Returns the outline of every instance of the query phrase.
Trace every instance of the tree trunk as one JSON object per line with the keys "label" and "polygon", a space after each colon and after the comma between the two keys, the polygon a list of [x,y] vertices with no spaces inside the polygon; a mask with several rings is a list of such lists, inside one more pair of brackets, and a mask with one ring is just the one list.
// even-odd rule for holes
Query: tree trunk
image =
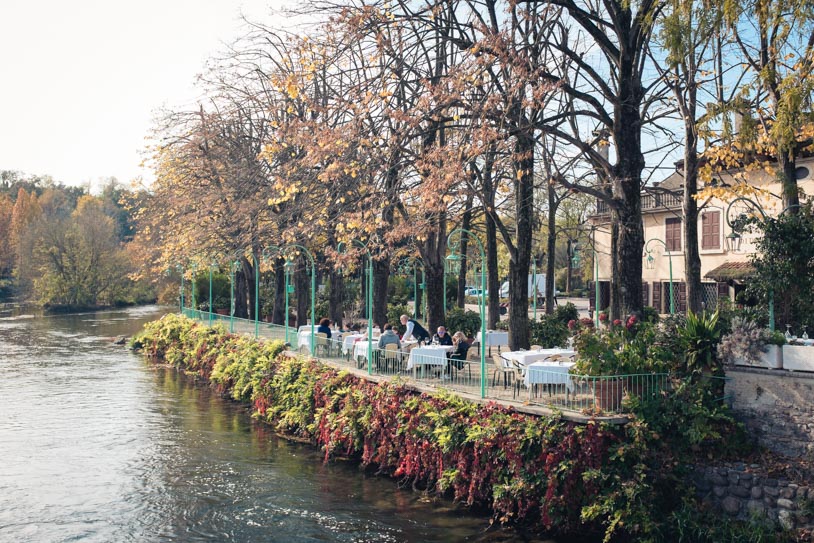
{"label": "tree trunk", "polygon": [[[546,270],[545,291],[545,314],[552,314],[554,310],[554,292],[556,245],[556,215],[558,204],[553,184],[548,183],[548,200],[549,204],[548,225]],[[532,296],[536,296],[537,287],[535,283],[532,287]]]}
{"label": "tree trunk", "polygon": [[511,350],[527,349],[529,345],[528,292],[528,276],[532,244],[533,212],[534,139],[532,134],[521,133],[516,136],[514,159],[518,180],[515,185],[516,239],[516,246],[513,252],[509,276],[509,342]]}
{"label": "tree trunk", "polygon": [[[641,149],[641,120],[639,108],[642,99],[643,91],[633,60],[624,55],[620,67],[619,90],[619,103],[615,108],[615,114],[613,131],[617,147],[617,161],[614,166],[613,197],[617,204],[614,208],[614,215],[618,230],[616,234],[617,247],[611,261],[618,263],[618,311],[614,311],[613,318],[620,318],[624,315],[642,311],[642,255],[644,242],[641,209],[641,176],[644,166],[644,159]],[[612,310],[616,309],[612,302]]]}
{"label": "tree trunk", "polygon": [[446,252],[447,222],[445,213],[439,213],[434,219],[435,226],[426,236],[421,249],[421,253],[425,270],[425,290],[424,294],[427,298],[427,314],[425,318],[430,331],[444,324],[445,319],[443,293],[444,267]]}
{"label": "tree trunk", "polygon": [[379,260],[374,260],[373,265],[373,310],[372,317],[375,325],[383,326],[387,321],[387,302],[388,284],[390,273],[390,259],[389,256]]}
{"label": "tree trunk", "polygon": [[332,266],[328,272],[329,290],[329,318],[341,329],[343,325],[344,311],[344,278],[342,274],[337,272]]}
{"label": "tree trunk", "polygon": [[685,262],[687,309],[698,314],[702,309],[701,263],[698,240],[698,206],[695,196],[697,192],[697,177],[698,169],[697,140],[694,127],[687,126],[685,132],[684,173],[685,179],[683,197],[685,252],[684,258]]}
{"label": "tree trunk", "polygon": [[[457,299],[457,307],[463,309],[465,305],[465,291],[467,275],[466,258],[468,246],[468,236],[462,236],[460,243],[461,264],[458,276],[456,301]],[[473,197],[470,193],[466,200],[462,220],[461,228],[465,230],[470,230],[472,214]]]}
{"label": "tree trunk", "polygon": [[787,209],[791,213],[797,213],[799,210],[799,199],[798,186],[796,176],[796,161],[795,157],[791,157],[785,152],[779,152],[777,156],[780,179],[782,187],[782,198],[783,210]]}

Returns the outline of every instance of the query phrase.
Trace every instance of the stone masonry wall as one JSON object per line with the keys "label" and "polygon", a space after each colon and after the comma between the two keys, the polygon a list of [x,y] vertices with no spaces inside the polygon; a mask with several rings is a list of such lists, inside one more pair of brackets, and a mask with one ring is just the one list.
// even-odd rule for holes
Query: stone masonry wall
{"label": "stone masonry wall", "polygon": [[697,467],[691,477],[700,497],[708,503],[721,509],[730,516],[744,520],[753,515],[764,515],[778,522],[786,528],[811,528],[814,524],[814,488],[793,483],[787,480],[772,478],[761,472],[756,464],[747,465],[740,463],[711,467]]}
{"label": "stone masonry wall", "polygon": [[729,379],[726,385],[726,393],[730,397],[731,405],[737,418],[744,423],[749,433],[757,439],[760,444],[777,453],[792,458],[814,459],[814,373],[810,373],[736,367],[727,369],[726,374]]}

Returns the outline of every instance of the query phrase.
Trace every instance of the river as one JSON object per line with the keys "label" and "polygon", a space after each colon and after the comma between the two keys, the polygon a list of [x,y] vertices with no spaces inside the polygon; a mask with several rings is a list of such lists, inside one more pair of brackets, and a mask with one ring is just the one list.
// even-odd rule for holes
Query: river
{"label": "river", "polygon": [[122,346],[113,345],[112,337],[133,334],[145,322],[159,317],[165,309],[152,306],[105,312],[45,317],[0,312],[0,541],[64,542],[185,541],[350,541],[530,541],[512,530],[490,528],[490,521],[446,500],[432,499],[408,489],[400,489],[393,480],[362,473],[356,464],[340,461],[324,464],[318,450],[274,437],[266,426],[252,421],[245,408],[224,399],[171,370],[156,368]]}

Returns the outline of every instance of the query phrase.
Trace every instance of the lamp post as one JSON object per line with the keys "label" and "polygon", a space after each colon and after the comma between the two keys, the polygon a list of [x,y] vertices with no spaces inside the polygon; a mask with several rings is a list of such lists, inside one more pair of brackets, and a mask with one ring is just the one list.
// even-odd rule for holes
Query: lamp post
{"label": "lamp post", "polygon": [[255,251],[252,249],[252,258],[254,270],[255,278],[255,308],[254,312],[255,322],[255,338],[259,337],[259,309],[260,305],[259,294],[259,285],[260,271],[259,262]]}
{"label": "lamp post", "polygon": [[236,270],[240,263],[238,260],[235,260],[230,263],[230,299],[229,322],[229,327],[230,333],[234,333],[234,324],[235,302],[235,278]]}
{"label": "lamp post", "polygon": [[192,272],[192,284],[191,289],[192,307],[193,315],[197,315],[196,294],[195,289],[196,291],[197,279],[196,275],[197,273],[197,263],[193,262],[191,266]]}
{"label": "lamp post", "polygon": [[[726,221],[731,231],[726,237],[726,246],[727,250],[737,254],[741,252],[742,237],[739,233],[745,229],[745,223],[748,219],[746,212],[741,211],[735,219],[732,218],[732,213],[733,207],[736,203],[741,202],[747,207],[759,213],[763,223],[767,222],[768,218],[762,206],[756,201],[744,196],[740,196],[729,203],[726,212]],[[774,293],[772,288],[768,292],[768,297],[769,329],[774,332],[775,329]],[[800,204],[794,204],[783,209],[779,214],[781,215],[793,208],[798,208]]]}
{"label": "lamp post", "polygon": [[213,267],[219,264],[217,262],[214,258],[210,261],[209,268],[209,300],[208,313],[209,311],[208,320],[208,324],[211,328],[212,323],[213,309]]}
{"label": "lamp post", "polygon": [[[348,243],[357,245],[363,250],[367,257],[366,271],[367,275],[366,304],[367,324],[367,337],[368,341],[367,350],[367,370],[369,375],[372,374],[372,343],[373,341],[372,328],[373,278],[372,256],[366,243],[354,238]],[[341,254],[346,252],[347,244],[340,242],[337,247],[337,253]]]}
{"label": "lamp post", "polygon": [[[485,251],[482,243],[479,238],[470,231],[462,228],[454,229],[448,236],[447,245],[453,252],[445,259],[450,263],[452,268],[455,264],[460,265],[462,257],[458,252],[463,235],[467,235],[467,239],[474,239],[477,243],[478,248],[481,260],[480,273],[480,282],[481,296],[479,297],[480,327],[480,357],[481,397],[486,398],[486,372],[485,351],[486,333],[485,302],[486,278],[485,273],[486,262]],[[453,237],[457,234],[457,241],[453,242]]]}
{"label": "lamp post", "polygon": [[[532,260],[532,278],[533,290],[532,294],[533,298],[533,307],[534,321],[537,322],[537,292],[536,269],[536,265],[537,259],[536,254]],[[527,311],[527,305],[526,308]]]}
{"label": "lamp post", "polygon": [[655,260],[652,254],[652,250],[650,247],[651,242],[657,243],[662,245],[668,257],[669,271],[669,282],[670,310],[671,315],[675,313],[673,285],[673,270],[672,266],[671,253],[665,241],[658,238],[650,238],[645,244],[645,254],[642,256],[646,256],[645,267],[651,270],[655,269]]}

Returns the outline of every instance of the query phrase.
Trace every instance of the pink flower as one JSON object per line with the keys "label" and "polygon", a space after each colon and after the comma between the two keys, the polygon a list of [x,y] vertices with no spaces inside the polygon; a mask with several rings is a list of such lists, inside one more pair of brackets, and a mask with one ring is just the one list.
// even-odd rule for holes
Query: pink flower
{"label": "pink flower", "polygon": [[568,321],[567,326],[569,330],[573,330],[575,329],[577,325],[577,321],[572,319]]}
{"label": "pink flower", "polygon": [[614,319],[612,324],[614,325],[612,326],[620,326],[622,323],[623,322],[619,319]]}
{"label": "pink flower", "polygon": [[599,318],[600,321],[604,322],[608,320],[608,315],[605,313],[600,313]]}

